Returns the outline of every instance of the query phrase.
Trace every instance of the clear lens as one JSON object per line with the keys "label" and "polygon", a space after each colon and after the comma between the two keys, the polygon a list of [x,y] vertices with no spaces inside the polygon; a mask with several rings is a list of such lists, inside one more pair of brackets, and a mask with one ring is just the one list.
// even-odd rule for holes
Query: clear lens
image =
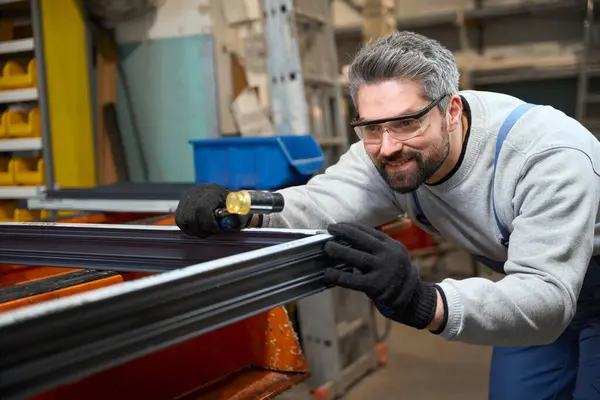
{"label": "clear lens", "polygon": [[392,121],[382,124],[375,124],[356,127],[354,129],[358,137],[366,144],[372,144],[381,143],[384,131],[386,131],[394,138],[400,141],[408,140],[417,136],[421,131],[421,121],[418,119],[404,119],[406,120]]}

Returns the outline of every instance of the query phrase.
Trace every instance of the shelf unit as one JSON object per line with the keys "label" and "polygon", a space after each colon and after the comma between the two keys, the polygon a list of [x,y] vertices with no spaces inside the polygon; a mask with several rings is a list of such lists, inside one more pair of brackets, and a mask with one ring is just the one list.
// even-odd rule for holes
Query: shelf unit
{"label": "shelf unit", "polygon": [[[267,31],[278,32],[283,28],[285,38],[280,37],[275,33],[267,36],[268,49],[278,48],[289,49],[297,48],[297,52],[291,50],[272,53],[268,60],[268,73],[271,78],[271,102],[280,104],[272,112],[275,122],[280,121],[303,121],[295,126],[291,126],[291,130],[283,124],[275,127],[279,131],[310,132],[321,147],[325,156],[325,168],[336,163],[348,149],[349,145],[347,135],[337,127],[345,126],[342,93],[337,75],[338,63],[334,31],[332,23],[331,1],[295,0],[279,1],[279,7],[287,7],[294,10],[288,14],[290,25],[286,29],[285,24],[277,25],[272,22],[277,18],[266,17]],[[297,79],[277,80],[276,76],[297,76]],[[272,5],[270,16],[277,7]],[[278,2],[266,2],[273,4]]]}
{"label": "shelf unit", "polygon": [[22,52],[29,52],[34,50],[34,38],[23,38],[25,39],[9,40],[11,41],[0,42],[0,54],[12,54]]}
{"label": "shelf unit", "polygon": [[0,192],[0,199],[5,200],[24,200],[30,198],[35,197],[38,192],[38,188],[29,186],[2,186]]}
{"label": "shelf unit", "polygon": [[0,139],[0,152],[10,152],[33,151],[41,151],[43,147],[41,138],[12,138],[8,139]]}
{"label": "shelf unit", "polygon": [[21,89],[0,91],[0,104],[12,104],[22,102],[31,102],[38,101],[39,94],[37,88],[24,88],[26,89]]}
{"label": "shelf unit", "polygon": [[[456,29],[455,33],[459,38],[459,49],[454,49],[457,54],[457,61],[462,69],[468,69],[469,75],[468,86],[531,80],[576,77],[579,72],[579,59],[572,53],[568,54],[536,57],[494,59],[483,54],[487,47],[482,41],[482,31],[486,23],[503,19],[523,17],[546,17],[557,16],[581,19],[583,25],[587,3],[583,0],[547,0],[531,2],[524,1],[493,5],[484,5],[482,0],[474,0],[473,8],[427,15],[405,17],[397,16],[397,30],[410,30],[427,33],[442,29]],[[362,40],[360,27],[335,29],[337,42]],[[461,59],[464,51],[468,57]]]}
{"label": "shelf unit", "polygon": [[[401,16],[397,18],[397,30],[413,30],[417,31],[421,29],[443,26],[452,26],[459,27],[464,24],[473,23],[479,23],[501,18],[523,16],[556,14],[575,13],[585,15],[586,6],[585,1],[577,0],[548,0],[533,2],[525,1],[494,5],[483,5],[481,1],[475,0],[473,8],[447,12],[433,13],[421,16],[412,16],[404,18]],[[361,27],[336,28],[337,39],[351,38],[355,39],[361,37]]]}
{"label": "shelf unit", "polygon": [[463,23],[476,22],[483,22],[500,18],[523,16],[539,15],[551,13],[557,13],[584,12],[585,8],[585,3],[580,0],[546,0],[534,2],[520,1],[515,1],[511,3],[492,5],[485,5],[480,1],[475,1],[473,8],[418,17],[402,18],[398,18],[398,29],[402,29],[415,30],[421,28],[426,28],[438,25],[450,25],[459,26]]}
{"label": "shelf unit", "polygon": [[[337,78],[338,62],[332,18],[330,0],[252,0],[233,14],[223,11],[238,5],[238,0],[219,1],[211,0],[211,5],[216,67],[218,71],[219,123],[220,134],[224,136],[237,135],[239,128],[231,105],[233,100],[249,87],[257,91],[259,104],[265,115],[270,116],[274,131],[280,134],[311,134],[323,150],[325,161],[324,168],[335,163],[349,147],[347,135],[339,126],[345,126],[345,121],[342,91]],[[287,14],[290,25],[271,17],[278,14]],[[280,52],[274,52],[265,60],[266,49],[281,48]],[[268,30],[276,33],[269,36]],[[232,73],[236,78],[231,81]]]}
{"label": "shelf unit", "polygon": [[[38,195],[45,185],[53,185],[52,157],[50,137],[49,113],[46,95],[45,62],[39,0],[0,1],[0,23],[5,28],[0,31],[0,62],[3,72],[0,83],[0,151],[1,167],[6,168],[10,159],[23,158],[28,166],[36,171],[37,162],[41,157],[44,170],[43,179],[35,183],[17,179],[17,168],[8,168],[0,171],[6,175],[14,174],[15,185],[6,182],[0,188],[0,205],[7,209],[26,206],[23,201]],[[23,69],[6,67],[8,63],[23,66]],[[10,219],[10,215],[4,214],[4,219]],[[13,81],[7,80],[7,75],[12,77]],[[17,83],[17,79],[23,80],[22,84]],[[20,180],[27,184],[18,184]],[[28,83],[26,78],[31,78]]]}

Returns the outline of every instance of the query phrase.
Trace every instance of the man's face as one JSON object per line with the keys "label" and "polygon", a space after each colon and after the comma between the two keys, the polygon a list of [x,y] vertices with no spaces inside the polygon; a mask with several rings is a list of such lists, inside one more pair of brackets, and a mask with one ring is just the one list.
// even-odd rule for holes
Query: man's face
{"label": "man's face", "polygon": [[[393,190],[402,193],[407,193],[415,190],[437,171],[445,160],[449,152],[449,134],[445,119],[439,108],[435,107],[424,116],[418,120],[419,129],[406,140],[398,140],[391,131],[398,128],[397,122],[391,122],[380,125],[377,129],[382,131],[380,143],[370,143],[365,140],[365,149],[381,174]],[[357,96],[357,105],[361,121],[368,121],[395,117],[418,112],[432,102],[422,97],[420,85],[411,81],[388,80],[383,82],[363,85],[359,90]]]}

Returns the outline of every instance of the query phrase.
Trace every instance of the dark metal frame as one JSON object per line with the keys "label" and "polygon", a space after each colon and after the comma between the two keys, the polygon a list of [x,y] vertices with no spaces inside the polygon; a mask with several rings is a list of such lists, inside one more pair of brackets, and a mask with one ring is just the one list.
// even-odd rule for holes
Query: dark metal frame
{"label": "dark metal frame", "polygon": [[30,297],[39,295],[103,279],[117,276],[118,272],[87,270],[83,269],[58,275],[46,277],[43,279],[39,279],[6,287],[0,287],[0,303],[10,302],[21,299],[25,297]]}
{"label": "dark metal frame", "polygon": [[309,236],[307,233],[293,233],[277,231],[250,231],[217,235],[208,239],[198,239],[182,233],[177,227],[162,226],[70,224],[39,223],[27,224],[17,223],[11,224],[0,224],[0,263],[23,265],[76,268],[131,272],[163,272],[231,255],[263,248]]}
{"label": "dark metal frame", "polygon": [[[232,243],[226,247],[231,256],[200,264],[14,311],[0,316],[0,392],[5,399],[24,398],[120,364],[278,306],[324,290],[328,287],[322,279],[324,267],[332,265],[323,252],[323,244],[332,238],[325,233],[297,238],[297,234],[260,232],[266,237],[278,236],[279,244],[243,253]],[[149,240],[156,232],[145,237],[135,229],[127,229],[132,237]],[[59,236],[59,229],[40,230],[39,235],[53,231]],[[97,228],[95,237],[104,236]],[[5,234],[8,226],[4,225],[0,231]],[[75,233],[70,227],[65,235]],[[0,251],[0,261],[3,261],[4,251]],[[141,229],[147,233],[153,230]]]}
{"label": "dark metal frame", "polygon": [[411,119],[419,119],[423,117],[427,114],[445,98],[449,95],[445,94],[430,102],[428,105],[417,111],[409,114],[404,114],[399,116],[395,116],[383,118],[372,120],[361,120],[359,113],[357,116],[357,120],[351,122],[350,125],[351,127],[356,128],[365,126],[370,125],[376,125],[391,122],[401,121]]}

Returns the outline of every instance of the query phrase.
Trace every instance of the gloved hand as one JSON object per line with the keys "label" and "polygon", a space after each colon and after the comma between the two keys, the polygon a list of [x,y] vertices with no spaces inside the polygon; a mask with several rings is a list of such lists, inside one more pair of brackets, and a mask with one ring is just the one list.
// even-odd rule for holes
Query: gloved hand
{"label": "gloved hand", "polygon": [[328,226],[328,232],[336,238],[347,243],[349,247],[334,240],[327,242],[324,249],[327,255],[335,260],[356,268],[359,272],[353,272],[332,268],[326,269],[324,277],[328,283],[363,292],[372,299],[379,311],[386,317],[406,325],[419,329],[424,329],[430,324],[435,314],[437,299],[436,286],[421,281],[416,267],[411,264],[407,250],[402,244],[380,231],[352,223],[339,223]]}
{"label": "gloved hand", "polygon": [[[220,232],[224,232],[224,227],[215,216],[215,210],[226,207],[226,196],[231,191],[217,184],[200,184],[187,190],[179,201],[176,211],[175,220],[177,226],[186,234],[202,238],[205,238]],[[229,221],[233,223],[227,226],[227,231],[236,231],[246,227],[250,221],[251,215],[228,215]]]}

